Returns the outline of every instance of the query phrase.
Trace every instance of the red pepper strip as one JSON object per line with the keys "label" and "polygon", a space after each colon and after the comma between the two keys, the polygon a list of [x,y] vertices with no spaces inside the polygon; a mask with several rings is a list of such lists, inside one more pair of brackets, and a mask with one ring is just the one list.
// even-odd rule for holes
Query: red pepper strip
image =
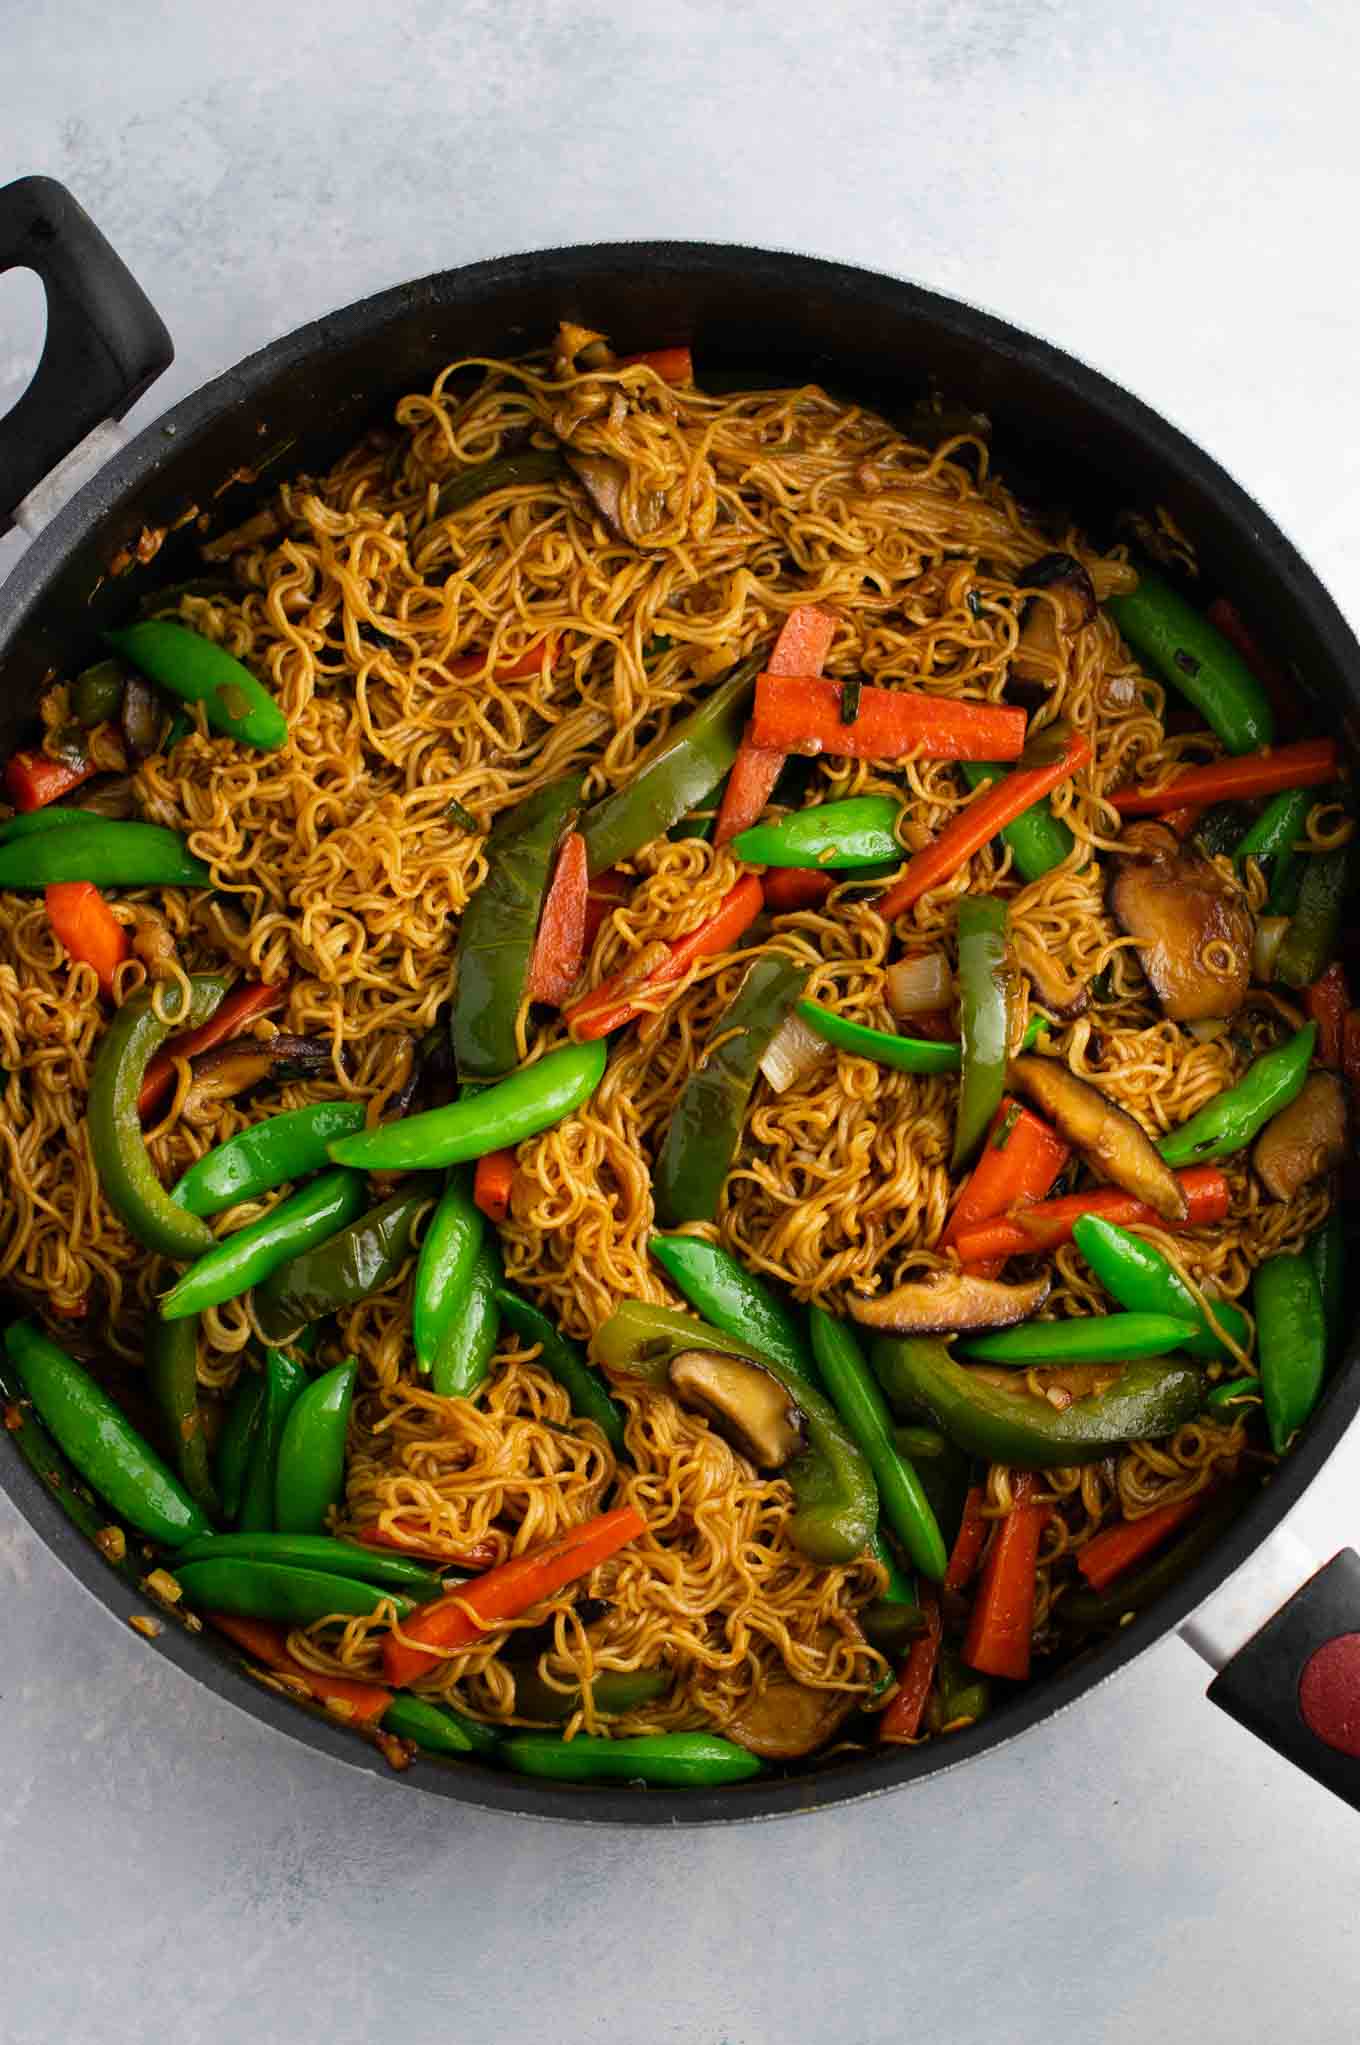
{"label": "red pepper strip", "polygon": [[1125,1227],[1153,1226],[1180,1230],[1217,1223],[1227,1216],[1229,1201],[1228,1181],[1215,1165],[1198,1165],[1175,1173],[1187,1204],[1186,1219],[1174,1224],[1158,1218],[1151,1207],[1115,1187],[1102,1187],[1039,1203],[962,1233],[953,1246],[965,1264],[996,1256],[1006,1257],[1051,1249],[1071,1240],[1073,1225],[1082,1214],[1091,1213]]}
{"label": "red pepper strip", "polygon": [[45,907],[49,922],[73,961],[93,967],[103,993],[112,997],[115,970],[131,953],[127,930],[116,918],[107,902],[91,882],[52,883],[45,889]]}
{"label": "red pepper strip", "polygon": [[439,1665],[442,1655],[424,1651],[427,1646],[455,1654],[474,1644],[481,1634],[505,1620],[515,1618],[569,1582],[588,1573],[646,1530],[646,1522],[636,1509],[630,1506],[609,1511],[571,1528],[537,1548],[516,1557],[459,1588],[447,1598],[423,1606],[384,1641],[383,1654],[386,1677],[396,1687],[406,1686]]}
{"label": "red pepper strip", "polygon": [[[841,683],[813,676],[775,677],[766,672],[758,676],[751,734],[755,744],[792,752],[878,759],[898,758],[910,753],[927,760],[1016,760],[1024,748],[1026,716],[1022,708],[933,697],[921,692],[867,686],[861,689],[858,716],[849,724],[841,720]],[[988,789],[1010,786],[1010,777]],[[986,797],[968,806],[970,815]]]}
{"label": "red pepper strip", "polygon": [[1177,1528],[1196,1513],[1204,1501],[1205,1494],[1200,1492],[1130,1521],[1122,1521],[1099,1533],[1077,1553],[1077,1566],[1089,1585],[1097,1591],[1103,1590],[1128,1569],[1157,1547]]}
{"label": "red pepper strip", "polygon": [[1177,838],[1183,840],[1189,836],[1205,813],[1208,806],[1201,804],[1186,804],[1176,809],[1165,812],[1161,821],[1170,828]]}
{"label": "red pepper strip", "polygon": [[628,1023],[642,1011],[649,996],[680,979],[696,960],[731,949],[762,909],[763,891],[759,879],[749,873],[733,887],[710,919],[669,946],[669,955],[639,981],[633,981],[627,967],[562,1011],[576,1041],[593,1041]]}
{"label": "red pepper strip", "polygon": [[1274,710],[1285,725],[1297,728],[1300,704],[1299,692],[1278,662],[1261,648],[1235,608],[1227,599],[1218,598],[1206,608],[1206,618],[1234,647],[1261,683]]}
{"label": "red pepper strip", "polygon": [[[913,856],[900,880],[877,902],[879,914],[889,921],[955,873],[998,832],[1036,804],[1090,760],[1090,741],[1073,729],[1056,761],[1043,767],[1020,768],[985,786],[946,826],[932,843]],[[975,706],[939,705],[957,710]],[[954,757],[974,757],[965,753]]]}
{"label": "red pepper strip", "polygon": [[1345,1019],[1351,1004],[1345,971],[1339,961],[1333,961],[1324,974],[1305,990],[1305,1005],[1308,1016],[1318,1024],[1317,1058],[1324,1065],[1339,1067],[1343,1062]]}
{"label": "red pepper strip", "polygon": [[587,951],[592,947],[602,925],[617,904],[627,899],[634,886],[633,878],[611,867],[599,873],[589,884],[586,907],[585,944]]}
{"label": "red pepper strip", "polygon": [[[787,755],[783,748],[756,746],[748,726],[725,786],[714,831],[714,843],[719,846],[755,823],[769,800]],[[798,605],[788,615],[772,650],[766,672],[775,676],[819,675],[834,636],[836,620],[833,614],[813,605]]]}
{"label": "red pepper strip", "polygon": [[933,1587],[923,1586],[920,1593],[920,1605],[927,1622],[927,1632],[914,1643],[902,1668],[897,1692],[880,1718],[879,1743],[907,1742],[916,1739],[933,1679],[941,1645],[942,1629],[938,1596]]}
{"label": "red pepper strip", "polygon": [[651,368],[662,381],[673,384],[693,383],[693,368],[691,352],[687,346],[676,346],[619,357],[617,367],[647,366]]}
{"label": "red pepper strip", "polygon": [[1038,1482],[1028,1473],[1014,1475],[1012,1487],[1014,1502],[1011,1512],[998,1523],[973,1605],[962,1652],[965,1663],[988,1674],[1020,1681],[1029,1676],[1040,1534],[1049,1514],[1050,1505],[1032,1502]]}
{"label": "red pepper strip", "polygon": [[763,883],[766,907],[773,914],[783,914],[820,907],[828,898],[834,884],[833,876],[825,872],[790,867],[786,868],[773,868],[767,871]]}
{"label": "red pepper strip", "polygon": [[989,1523],[982,1513],[984,1494],[981,1486],[969,1486],[965,1501],[963,1516],[943,1581],[943,1589],[959,1592],[965,1589],[975,1573],[989,1530]]}
{"label": "red pepper strip", "polygon": [[[955,1245],[960,1237],[1023,1202],[1041,1202],[1069,1158],[1070,1150],[1040,1118],[1008,1096],[1003,1096],[977,1163],[955,1205],[940,1240],[941,1249]],[[988,1259],[987,1268],[974,1274],[994,1277],[1001,1266],[997,1259]]]}
{"label": "red pepper strip", "polygon": [[432,1550],[418,1538],[407,1541],[391,1530],[371,1524],[353,1530],[353,1538],[363,1546],[394,1551],[433,1562],[442,1568],[464,1568],[474,1571],[485,1570],[494,1562],[498,1551],[497,1544],[492,1538],[475,1543],[468,1549],[452,1556],[444,1552]]}
{"label": "red pepper strip", "polygon": [[378,1722],[394,1702],[392,1691],[378,1684],[321,1674],[301,1665],[286,1650],[287,1629],[273,1623],[211,1611],[205,1615],[211,1625],[234,1641],[261,1665],[296,1679],[322,1704],[343,1706],[340,1715],[354,1723]]}
{"label": "red pepper strip", "polygon": [[473,1200],[478,1209],[497,1226],[509,1216],[511,1191],[515,1167],[515,1152],[513,1148],[506,1148],[484,1154],[477,1162],[474,1178]]}
{"label": "red pepper strip", "polygon": [[1283,746],[1261,752],[1222,759],[1186,771],[1164,786],[1151,791],[1136,785],[1119,790],[1107,798],[1122,815],[1152,815],[1174,810],[1189,802],[1204,804],[1254,797],[1329,782],[1339,774],[1338,749],[1333,739],[1319,739]]}
{"label": "red pepper strip", "polygon": [[287,983],[272,985],[249,983],[232,990],[223,1000],[214,1015],[200,1028],[172,1039],[149,1062],[137,1103],[143,1122],[156,1113],[173,1086],[175,1060],[193,1057],[237,1035],[250,1022],[282,1007],[288,995]]}
{"label": "red pepper strip", "polygon": [[[499,662],[490,671],[491,678],[500,681],[525,678],[550,671],[555,654],[555,637],[550,634],[533,644],[520,654]],[[442,670],[450,679],[466,679],[485,676],[487,672],[487,654],[473,653],[443,663]]]}
{"label": "red pepper strip", "polygon": [[38,751],[24,751],[12,754],[5,769],[4,784],[7,796],[18,812],[25,813],[44,807],[89,779],[101,770],[88,758],[78,765],[52,759]]}
{"label": "red pepper strip", "polygon": [[1344,1020],[1342,1062],[1345,1077],[1353,1088],[1360,1090],[1360,1009],[1351,1009]]}
{"label": "red pepper strip", "polygon": [[528,988],[531,999],[561,1007],[580,973],[584,962],[589,882],[585,839],[578,831],[567,834],[559,851],[553,877],[544,900],[530,968]]}

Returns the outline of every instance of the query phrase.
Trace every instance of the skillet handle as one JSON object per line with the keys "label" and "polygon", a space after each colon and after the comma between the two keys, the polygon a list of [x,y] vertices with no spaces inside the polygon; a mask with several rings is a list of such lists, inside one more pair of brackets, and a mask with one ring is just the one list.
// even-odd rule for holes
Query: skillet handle
{"label": "skillet handle", "polygon": [[0,273],[16,267],[31,267],[43,281],[48,323],[42,355],[29,386],[0,422],[0,536],[22,519],[19,509],[32,490],[105,422],[120,418],[174,358],[169,332],[129,270],[67,188],[47,177],[31,176],[0,187]]}

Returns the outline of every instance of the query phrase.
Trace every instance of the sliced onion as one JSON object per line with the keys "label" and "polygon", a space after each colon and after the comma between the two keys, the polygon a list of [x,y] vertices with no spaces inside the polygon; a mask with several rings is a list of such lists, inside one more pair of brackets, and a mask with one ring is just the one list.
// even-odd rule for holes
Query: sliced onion
{"label": "sliced onion", "polygon": [[759,1063],[759,1069],[774,1090],[780,1095],[830,1053],[832,1046],[796,1014],[790,1014],[770,1041]]}
{"label": "sliced onion", "polygon": [[888,969],[885,978],[885,998],[890,1011],[899,1018],[947,1008],[953,1000],[953,979],[948,960],[942,952],[930,952],[903,958]]}
{"label": "sliced onion", "polygon": [[1230,1026],[1227,1017],[1193,1019],[1185,1025],[1189,1033],[1200,1042],[1210,1042],[1220,1037],[1227,1032]]}
{"label": "sliced onion", "polygon": [[1253,949],[1252,976],[1259,983],[1268,986],[1273,979],[1276,959],[1290,919],[1283,917],[1264,917],[1258,920]]}

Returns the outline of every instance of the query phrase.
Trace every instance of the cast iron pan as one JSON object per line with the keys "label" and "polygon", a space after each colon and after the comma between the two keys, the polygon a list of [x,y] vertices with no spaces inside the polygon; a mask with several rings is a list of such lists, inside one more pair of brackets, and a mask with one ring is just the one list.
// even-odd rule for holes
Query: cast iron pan
{"label": "cast iron pan", "polygon": [[[1282,533],[1215,461],[1130,394],[1059,350],[968,306],[879,274],[789,254],[703,243],[631,243],[536,251],[437,274],[368,298],[275,342],[175,407],[102,467],[41,530],[0,593],[0,757],[30,728],[40,682],[51,668],[68,673],[93,656],[99,628],[126,613],[140,592],[194,572],[201,532],[238,523],[270,481],[223,483],[273,460],[284,474],[326,460],[457,354],[514,354],[540,344],[564,316],[607,331],[622,350],[688,341],[703,374],[747,370],[756,380],[811,379],[894,412],[935,386],[990,413],[999,468],[1037,503],[1071,510],[1099,533],[1119,506],[1165,504],[1199,547],[1206,587],[1230,592],[1316,698],[1318,728],[1360,731],[1360,650],[1333,602]],[[168,1622],[152,1647],[225,1699],[319,1751],[407,1786],[507,1813],[598,1822],[671,1825],[774,1817],[867,1798],[974,1759],[1069,1706],[1174,1628],[1266,1540],[1320,1470],[1360,1404],[1360,1352],[1353,1340],[1304,1438],[1207,1559],[1113,1640],[1006,1700],[977,1728],[916,1748],[844,1758],[713,1794],[547,1785],[481,1766],[425,1759],[400,1778],[355,1734],[254,1684],[216,1641]],[[33,385],[0,425],[0,533],[15,519],[35,529],[35,487],[91,430],[122,414],[172,356],[167,332],[135,282],[69,193],[36,177],[0,189],[0,270],[26,264],[45,280],[49,336]],[[1360,1805],[1360,1759],[1317,1736],[1298,1708],[1298,1675],[1318,1645],[1348,1635],[1360,1650],[1360,1565],[1348,1550],[1312,1580],[1226,1669],[1211,1694],[1353,1803]],[[154,1608],[108,1567],[19,1458],[0,1440],[0,1482],[33,1528],[94,1596],[119,1619]],[[1344,1689],[1360,1726],[1360,1682],[1343,1646]],[[114,574],[157,541],[154,561]]]}

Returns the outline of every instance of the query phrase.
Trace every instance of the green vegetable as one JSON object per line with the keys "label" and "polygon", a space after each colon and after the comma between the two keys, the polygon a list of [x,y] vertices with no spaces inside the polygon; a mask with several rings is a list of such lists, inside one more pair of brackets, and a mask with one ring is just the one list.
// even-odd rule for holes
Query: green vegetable
{"label": "green vegetable", "polygon": [[308,1380],[302,1367],[272,1347],[266,1351],[261,1405],[245,1475],[237,1524],[243,1532],[273,1532],[279,1448],[287,1418]]}
{"label": "green vegetable", "polygon": [[28,837],[73,827],[80,828],[108,820],[98,819],[92,812],[49,804],[40,808],[10,817],[0,822],[0,847]]}
{"label": "green vegetable", "polygon": [[450,1172],[444,1190],[427,1227],[421,1245],[412,1295],[412,1339],[419,1371],[430,1373],[447,1331],[465,1301],[486,1232],[485,1218],[476,1206],[464,1172]]}
{"label": "green vegetable", "polygon": [[1144,1610],[1167,1592],[1201,1556],[1213,1548],[1247,1502],[1248,1488],[1237,1483],[1207,1497],[1201,1510],[1178,1540],[1140,1568],[1125,1574],[1104,1592],[1081,1589],[1066,1591],[1052,1610],[1062,1625],[1092,1631],[1119,1627],[1127,1614]]}
{"label": "green vegetable", "polygon": [[842,681],[840,687],[839,719],[842,724],[854,724],[860,715],[863,682],[862,677],[854,676]]}
{"label": "green vegetable", "polygon": [[1307,858],[1296,908],[1275,959],[1275,980],[1296,989],[1304,989],[1319,978],[1335,953],[1342,913],[1348,895],[1351,859],[1348,847]]}
{"label": "green vegetable", "polygon": [[1223,1381],[1213,1387],[1206,1395],[1204,1403],[1206,1411],[1217,1414],[1248,1404],[1259,1404],[1262,1400],[1260,1381],[1256,1376],[1245,1374]]}
{"label": "green vegetable", "polygon": [[363,1128],[366,1111],[361,1103],[330,1101],[275,1115],[247,1127],[202,1157],[184,1173],[173,1189],[173,1200],[191,1214],[207,1216],[320,1170],[328,1161],[328,1143]]}
{"label": "green vegetable", "polygon": [[[1010,850],[1014,867],[1026,882],[1037,880],[1063,862],[1070,854],[1075,842],[1068,826],[1054,815],[1048,799],[1042,798],[1010,823],[1002,827],[999,835]],[[962,762],[960,766],[965,780],[972,789],[1004,779],[1011,770],[998,763]]]}
{"label": "green vegetable", "polygon": [[1184,1347],[1200,1330],[1199,1320],[1180,1319],[1158,1312],[1131,1312],[1077,1317],[1051,1321],[1037,1321],[989,1335],[964,1338],[959,1346],[966,1355],[987,1362],[1029,1368],[1039,1365],[1116,1361],[1162,1355]]}
{"label": "green vegetable", "polygon": [[0,890],[36,891],[55,883],[85,880],[101,887],[177,886],[202,887],[212,883],[209,868],[189,852],[184,841],[174,832],[153,824],[92,818],[81,811],[79,828],[46,829],[35,834],[14,835],[0,847]]}
{"label": "green vegetable", "polygon": [[1323,1308],[1329,1359],[1335,1361],[1340,1355],[1346,1332],[1346,1249],[1341,1214],[1335,1207],[1308,1242],[1307,1253],[1317,1279]]}
{"label": "green vegetable", "polygon": [[851,1329],[815,1305],[809,1310],[813,1352],[823,1383],[842,1421],[869,1463],[877,1485],[881,1509],[917,1569],[936,1583],[943,1580],[949,1557],[932,1508],[911,1463],[900,1454],[893,1438],[888,1408]]}
{"label": "green vegetable", "polygon": [[326,1534],[261,1531],[218,1534],[188,1543],[179,1553],[179,1560],[187,1563],[220,1558],[234,1558],[318,1570],[405,1592],[417,1602],[426,1602],[443,1594],[447,1586],[465,1580],[460,1577],[442,1578],[437,1572],[401,1555],[372,1550]]}
{"label": "green vegetable", "polygon": [[290,1331],[355,1304],[377,1292],[395,1276],[407,1254],[415,1221],[435,1190],[426,1176],[404,1184],[396,1194],[276,1268],[255,1291],[254,1310],[262,1331],[273,1340],[283,1339]]}
{"label": "green vegetable", "polygon": [[84,1479],[132,1529],[172,1549],[210,1529],[207,1519],[176,1478],[131,1425],[119,1407],[85,1369],[27,1319],[11,1324],[3,1333],[6,1350],[39,1416],[60,1449]]}
{"label": "green vegetable", "polygon": [[161,1318],[173,1321],[239,1296],[311,1246],[326,1240],[363,1210],[366,1190],[361,1175],[352,1171],[334,1169],[272,1207],[267,1214],[216,1242],[160,1301]]}
{"label": "green vegetable", "polygon": [[1286,1042],[1256,1059],[1238,1085],[1217,1095],[1205,1107],[1159,1142],[1158,1149],[1165,1162],[1174,1167],[1219,1159],[1245,1149],[1264,1126],[1299,1094],[1307,1077],[1317,1037],[1317,1024],[1311,1021]]}
{"label": "green vegetable", "polygon": [[962,1074],[951,1169],[957,1173],[973,1158],[998,1108],[1005,1083],[1008,1035],[1005,904],[995,897],[960,897],[957,909],[959,964]]}
{"label": "green vegetable", "polygon": [[147,1065],[155,1051],[177,1030],[197,1028],[215,1011],[227,988],[221,976],[196,976],[190,980],[187,1004],[178,985],[161,990],[161,1002],[172,1018],[163,1023],[152,1010],[150,989],[135,995],[118,1010],[99,1043],[88,1096],[87,1121],[94,1162],[105,1198],[129,1231],[145,1247],[171,1258],[192,1259],[213,1248],[214,1238],[204,1222],[178,1207],[162,1186],[151,1161],[142,1132],[138,1100]]}
{"label": "green vegetable", "polygon": [[[958,1072],[961,1067],[961,1044],[909,1038],[856,1023],[809,999],[798,1002],[796,1013],[832,1045],[897,1070],[926,1075]],[[1041,1017],[1033,1017],[1028,1024],[1021,1049],[1030,1049],[1048,1025]]]}
{"label": "green vegetable", "polygon": [[122,705],[127,676],[122,662],[109,658],[84,669],[76,678],[71,695],[72,711],[78,723],[88,730],[118,718]]}
{"label": "green vegetable", "polygon": [[214,731],[260,749],[275,750],[286,744],[289,735],[287,721],[275,700],[243,664],[220,646],[180,622],[168,619],[150,619],[104,634],[105,641],[152,680],[187,704],[202,704],[209,727]]}
{"label": "green vegetable", "polygon": [[496,1287],[496,1302],[505,1320],[524,1343],[540,1345],[539,1364],[567,1390],[574,1414],[593,1421],[605,1436],[618,1459],[627,1457],[623,1413],[587,1361],[583,1348],[563,1335],[542,1311],[503,1282]]}
{"label": "green vegetable", "polygon": [[218,1444],[216,1466],[216,1477],[223,1517],[230,1523],[238,1518],[247,1475],[264,1404],[265,1385],[262,1373],[247,1369],[242,1371]]}
{"label": "green vegetable", "polygon": [[727,776],[723,776],[694,809],[690,810],[668,833],[673,840],[697,838],[710,841],[727,782]]}
{"label": "green vegetable", "polygon": [[307,1384],[290,1406],[279,1442],[275,1482],[274,1526],[282,1533],[323,1534],[331,1508],[342,1500],[347,1427],[358,1370],[357,1360],[350,1359]]}
{"label": "green vegetable", "polygon": [[556,1048],[495,1084],[453,1103],[345,1138],[329,1147],[333,1161],[371,1171],[433,1169],[471,1161],[495,1149],[511,1147],[557,1123],[588,1099],[603,1076],[607,1055],[605,1042],[597,1041]]}
{"label": "green vegetable", "polygon": [[876,1528],[867,1545],[868,1552],[886,1570],[888,1581],[878,1601],[883,1604],[916,1606],[916,1587],[914,1578],[903,1571],[880,1526]]}
{"label": "green vegetable", "polygon": [[1276,1455],[1283,1455],[1316,1406],[1322,1387],[1327,1357],[1327,1329],[1317,1274],[1308,1256],[1278,1255],[1259,1266],[1254,1275],[1252,1293],[1256,1321],[1261,1386],[1270,1441]]}
{"label": "green vegetable", "polygon": [[185,1599],[196,1608],[239,1616],[275,1620],[291,1625],[307,1625],[332,1615],[369,1616],[382,1600],[390,1603],[399,1619],[414,1611],[413,1601],[400,1592],[323,1571],[225,1556],[211,1558],[174,1568]]}
{"label": "green vegetable", "polygon": [[1199,1412],[1203,1381],[1195,1367],[1169,1358],[1132,1362],[1106,1391],[1074,1401],[1061,1411],[1026,1392],[1002,1390],[952,1360],[944,1343],[929,1339],[893,1337],[876,1340],[870,1361],[881,1384],[907,1390],[914,1404],[926,1411],[958,1447],[971,1455],[1021,1468],[1042,1469],[1097,1460],[1124,1441],[1165,1436]]}
{"label": "green vegetable", "polygon": [[1240,869],[1249,857],[1255,859],[1268,875],[1270,892],[1265,911],[1271,914],[1292,913],[1292,900],[1288,907],[1275,907],[1277,896],[1285,897],[1293,886],[1299,863],[1295,845],[1304,835],[1314,792],[1306,789],[1285,790],[1271,800],[1253,825],[1237,843],[1233,852],[1234,862]]}
{"label": "green vegetable", "polygon": [[591,877],[633,856],[641,847],[660,837],[703,801],[736,760],[764,656],[756,656],[739,663],[695,710],[675,724],[625,785],[588,810],[582,822]]}
{"label": "green vegetable", "polygon": [[755,825],[732,839],[732,850],[740,859],[755,865],[833,870],[857,868],[885,861],[899,863],[907,856],[893,829],[902,809],[900,803],[889,797],[870,795],[850,798],[802,809],[773,822]]}
{"label": "green vegetable", "polygon": [[1237,650],[1159,574],[1140,566],[1138,588],[1133,594],[1108,598],[1105,605],[1128,644],[1153,665],[1163,678],[1199,711],[1230,753],[1243,754],[1269,746],[1274,736],[1274,718],[1266,691]]}
{"label": "green vegetable", "polygon": [[169,1324],[154,1316],[148,1319],[146,1335],[146,1370],[148,1387],[172,1450],[172,1461],[187,1492],[208,1518],[216,1518],[221,1508],[212,1474],[197,1385],[198,1317]]}
{"label": "green vegetable", "polygon": [[648,1247],[681,1293],[702,1316],[726,1334],[755,1345],[764,1354],[774,1357],[804,1381],[815,1382],[806,1344],[791,1314],[778,1297],[720,1246],[694,1236],[657,1236],[652,1236]]}
{"label": "green vegetable", "polygon": [[877,1524],[878,1500],[870,1468],[828,1401],[796,1368],[751,1340],[740,1340],[681,1312],[628,1300],[596,1331],[591,1350],[611,1377],[636,1377],[658,1389],[668,1389],[670,1362],[684,1351],[696,1348],[744,1358],[761,1366],[782,1385],[803,1415],[806,1448],[780,1470],[794,1491],[795,1509],[789,1522],[790,1539],[812,1560],[827,1564],[847,1561],[862,1553]]}
{"label": "green vegetable", "polygon": [[528,447],[457,472],[440,486],[431,517],[426,528],[494,492],[553,481],[565,473],[565,464],[560,449]]}
{"label": "green vegetable", "polygon": [[6,1354],[4,1343],[0,1340],[0,1438],[11,1444],[70,1522],[100,1548],[111,1567],[128,1581],[139,1582],[145,1565],[127,1549],[121,1558],[109,1552],[99,1538],[110,1525],[110,1510],[90,1494],[90,1490],[39,1419],[19,1375]]}
{"label": "green vegetable", "polygon": [[444,1331],[432,1365],[431,1388],[439,1396],[469,1398],[484,1380],[499,1338],[500,1314],[495,1292],[502,1275],[500,1254],[493,1240],[483,1241],[474,1262],[467,1287]]}
{"label": "green vegetable", "polygon": [[687,1081],[671,1117],[653,1178],[657,1217],[665,1225],[715,1219],[721,1191],[742,1135],[747,1110],[763,1055],[807,980],[808,967],[781,954],[769,953],[754,960],[733,999],[714,1023],[709,1048]]}
{"label": "green vegetable", "polygon": [[925,1616],[920,1607],[911,1602],[893,1602],[886,1600],[877,1600],[861,1610],[859,1617],[861,1629],[872,1646],[890,1661],[900,1663],[910,1651],[913,1644],[925,1629]]}
{"label": "green vegetable", "polygon": [[483,847],[488,873],[463,913],[459,930],[451,1035],[460,1078],[491,1080],[508,1073],[518,1061],[517,1020],[527,995],[535,941],[556,852],[564,834],[571,830],[580,802],[584,777],[577,772],[540,788],[497,818]]}
{"label": "green vegetable", "polygon": [[[594,1710],[603,1717],[620,1717],[664,1695],[672,1687],[672,1674],[666,1669],[641,1669],[633,1671],[600,1671],[592,1684]],[[515,1670],[515,1712],[518,1717],[550,1723],[564,1722],[582,1706],[582,1690],[576,1685],[565,1691],[553,1688],[532,1665]]]}
{"label": "green vegetable", "polygon": [[958,1650],[948,1641],[941,1645],[935,1676],[935,1690],[928,1707],[927,1722],[930,1730],[938,1732],[964,1721],[975,1723],[985,1716],[990,1708],[992,1689],[990,1681],[967,1665]]}
{"label": "green vegetable", "polygon": [[540,1733],[517,1733],[505,1740],[499,1752],[507,1765],[519,1772],[571,1783],[615,1779],[667,1786],[702,1788],[741,1782],[761,1773],[761,1761],[748,1751],[714,1734],[695,1732],[651,1734],[625,1739],[579,1734],[569,1740]]}
{"label": "green vegetable", "polygon": [[1195,826],[1193,835],[1200,849],[1209,856],[1233,855],[1243,835],[1244,810],[1237,801],[1225,801],[1211,806]]}
{"label": "green vegetable", "polygon": [[[1073,1229],[1073,1240],[1098,1281],[1123,1307],[1134,1313],[1168,1315],[1192,1324],[1194,1332],[1180,1339],[1177,1345],[1189,1356],[1216,1359],[1232,1354],[1213,1331],[1186,1284],[1161,1252],[1128,1230],[1090,1213],[1079,1218]],[[1249,1347],[1249,1326],[1245,1315],[1230,1302],[1215,1300],[1214,1316],[1241,1349]]]}
{"label": "green vegetable", "polygon": [[499,1748],[502,1736],[496,1728],[481,1723],[453,1709],[407,1693],[396,1695],[383,1715],[381,1723],[384,1731],[408,1740],[426,1751],[459,1755],[491,1755]]}

